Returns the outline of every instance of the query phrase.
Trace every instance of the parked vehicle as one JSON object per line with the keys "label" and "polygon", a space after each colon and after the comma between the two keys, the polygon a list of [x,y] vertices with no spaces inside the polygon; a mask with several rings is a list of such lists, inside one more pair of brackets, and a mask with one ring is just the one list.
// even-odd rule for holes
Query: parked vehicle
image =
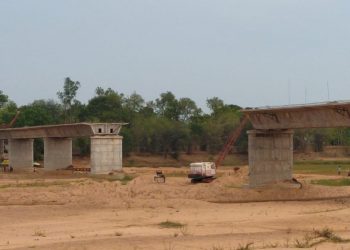
{"label": "parked vehicle", "polygon": [[214,180],[215,179],[216,171],[216,167],[214,162],[198,162],[194,163],[191,163],[190,166],[190,172],[187,177],[191,179],[191,183],[206,182],[210,182]]}
{"label": "parked vehicle", "polygon": [[165,183],[165,180],[166,178],[162,171],[158,170],[157,169],[156,174],[154,177],[154,181],[158,183]]}

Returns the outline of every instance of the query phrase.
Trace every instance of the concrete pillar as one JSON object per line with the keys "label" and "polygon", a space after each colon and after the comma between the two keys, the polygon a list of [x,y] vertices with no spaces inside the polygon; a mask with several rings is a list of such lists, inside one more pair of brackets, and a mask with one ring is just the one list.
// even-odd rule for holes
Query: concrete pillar
{"label": "concrete pillar", "polygon": [[4,158],[5,146],[5,141],[0,139],[0,161]]}
{"label": "concrete pillar", "polygon": [[68,167],[68,166],[72,165],[72,139],[70,138],[44,138],[44,169],[47,170],[54,170]]}
{"label": "concrete pillar", "polygon": [[9,163],[14,169],[15,170],[22,168],[29,168],[33,167],[33,160],[34,162],[33,155],[33,139],[10,139],[9,142]]}
{"label": "concrete pillar", "polygon": [[95,136],[91,137],[91,173],[98,174],[105,174],[109,173],[114,170],[122,170],[122,141],[123,137],[116,135],[106,135],[104,136]]}
{"label": "concrete pillar", "polygon": [[269,131],[264,131],[252,130],[248,131],[249,173],[249,185],[252,187],[260,186],[277,181],[290,180],[292,179],[293,156],[293,130]]}

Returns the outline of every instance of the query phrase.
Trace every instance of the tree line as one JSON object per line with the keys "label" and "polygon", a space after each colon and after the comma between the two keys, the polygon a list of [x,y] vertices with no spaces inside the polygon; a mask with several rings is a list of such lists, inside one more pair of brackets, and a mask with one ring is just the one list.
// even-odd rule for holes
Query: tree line
{"label": "tree line", "polygon": [[[130,95],[126,95],[110,88],[97,87],[94,96],[85,104],[75,98],[81,86],[80,81],[74,81],[67,77],[64,82],[62,90],[57,92],[58,100],[35,100],[30,104],[19,106],[8,97],[4,92],[0,89],[0,123],[8,123],[19,109],[21,113],[15,125],[17,127],[81,122],[125,122],[129,124],[122,129],[121,134],[124,138],[123,143],[123,151],[126,156],[131,153],[144,153],[162,155],[168,157],[178,158],[180,153],[192,154],[197,151],[205,151],[213,155],[220,151],[228,138],[238,124],[242,116],[241,107],[231,104],[227,104],[218,97],[209,98],[206,102],[210,112],[206,113],[190,98],[178,98],[171,92],[162,93],[155,100],[145,101],[143,97],[135,92]],[[350,145],[350,129],[313,129],[297,130],[294,139],[295,149],[302,150],[311,145],[315,151],[322,151],[324,145]],[[79,148],[82,154],[89,154],[89,142],[87,138],[81,138],[75,141],[75,146]],[[238,152],[247,152],[247,136],[244,130],[235,147]],[[42,142],[36,142],[36,155],[40,156],[43,150]],[[251,128],[247,126],[246,130]]]}

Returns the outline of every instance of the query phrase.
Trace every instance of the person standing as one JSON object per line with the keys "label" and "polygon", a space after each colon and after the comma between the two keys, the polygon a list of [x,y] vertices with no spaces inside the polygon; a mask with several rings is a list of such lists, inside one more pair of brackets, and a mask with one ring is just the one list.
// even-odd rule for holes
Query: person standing
{"label": "person standing", "polygon": [[337,170],[338,175],[341,175],[341,167],[342,166],[338,165]]}

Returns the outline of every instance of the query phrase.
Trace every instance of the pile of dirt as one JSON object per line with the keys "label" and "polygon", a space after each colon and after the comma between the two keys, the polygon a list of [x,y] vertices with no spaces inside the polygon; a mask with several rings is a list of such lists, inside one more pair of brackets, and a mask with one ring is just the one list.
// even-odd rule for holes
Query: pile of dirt
{"label": "pile of dirt", "polygon": [[198,200],[210,202],[221,203],[251,202],[270,201],[309,200],[327,199],[341,197],[350,197],[350,188],[346,187],[330,187],[310,185],[305,182],[301,190],[289,185],[273,185],[262,188],[251,189],[246,186],[246,177],[243,173],[242,175],[227,175],[220,177],[212,183],[206,183],[192,184],[182,178],[169,178],[165,184],[157,184],[153,183],[151,175],[140,176],[132,181],[128,186],[128,192],[134,198],[163,200],[180,199],[185,199]]}
{"label": "pile of dirt", "polygon": [[137,176],[127,183],[112,179],[94,178],[79,176],[79,178],[67,177],[55,178],[49,177],[23,180],[15,179],[10,179],[4,182],[0,196],[0,205],[37,205],[46,204],[69,205],[82,205],[88,207],[140,208],[151,207],[165,207],[180,203],[186,205],[192,206],[194,202],[228,203],[270,201],[290,201],[326,199],[344,197],[350,197],[350,187],[330,187],[311,185],[304,181],[302,190],[289,185],[273,185],[262,188],[251,189],[247,187],[247,181],[248,171],[247,167],[243,167],[236,172],[232,169],[223,169],[218,172],[218,178],[211,183],[205,183],[191,184],[186,175],[186,169],[168,169],[163,172],[167,177],[165,183],[157,183],[153,180],[155,169],[151,168],[137,169],[128,169],[126,175]]}

